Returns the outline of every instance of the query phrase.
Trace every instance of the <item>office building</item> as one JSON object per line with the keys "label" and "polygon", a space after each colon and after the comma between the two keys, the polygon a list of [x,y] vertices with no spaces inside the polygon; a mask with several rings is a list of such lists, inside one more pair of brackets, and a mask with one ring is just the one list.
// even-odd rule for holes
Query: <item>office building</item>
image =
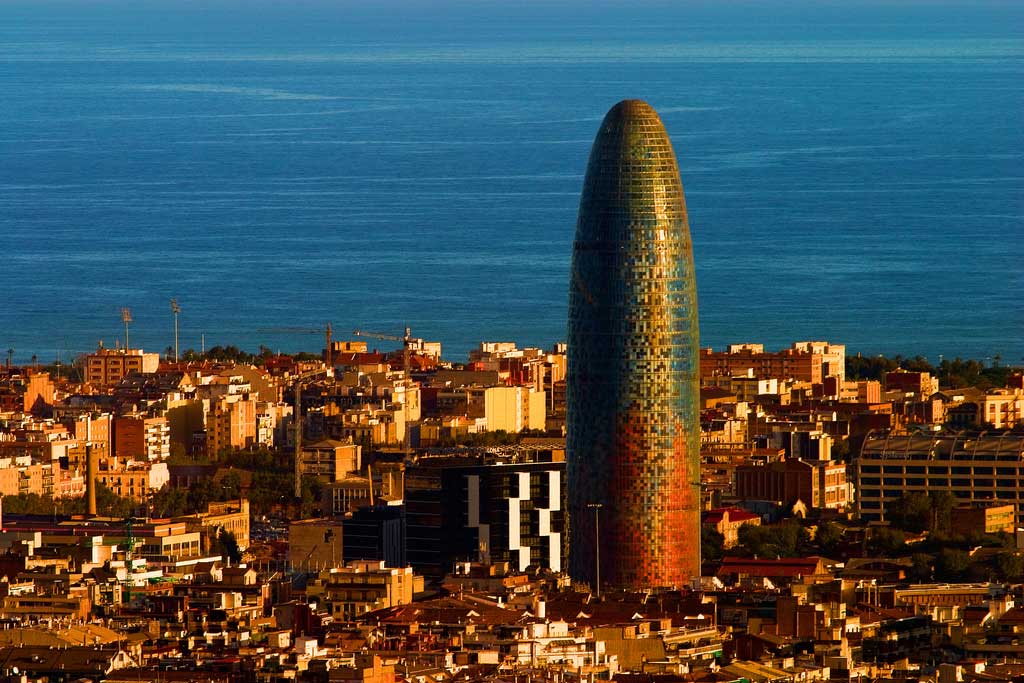
{"label": "office building", "polygon": [[910,434],[901,435],[873,434],[867,437],[859,455],[855,460],[858,514],[869,521],[884,518],[888,506],[907,493],[951,492],[960,504],[1013,505],[1017,525],[1024,524],[1024,445],[1024,435],[1006,433],[1001,435],[944,435]]}
{"label": "office building", "polygon": [[686,206],[675,156],[666,130],[653,108],[638,99],[617,103],[604,118],[591,151],[581,199],[572,261],[569,302],[567,399],[567,463],[571,550],[569,573],[576,579],[595,583],[599,558],[601,582],[628,588],[681,585],[700,575],[698,336],[696,285]]}

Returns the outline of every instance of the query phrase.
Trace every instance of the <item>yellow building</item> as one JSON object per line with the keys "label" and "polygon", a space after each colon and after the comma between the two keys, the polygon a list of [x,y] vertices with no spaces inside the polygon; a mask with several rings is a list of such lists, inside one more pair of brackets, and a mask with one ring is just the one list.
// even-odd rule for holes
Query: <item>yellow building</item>
{"label": "yellow building", "polygon": [[514,433],[527,429],[536,430],[544,430],[546,425],[546,392],[538,391],[531,387],[515,386],[497,386],[476,390],[483,393],[483,411],[488,431],[502,431]]}
{"label": "yellow building", "polygon": [[374,610],[412,603],[414,594],[422,591],[424,586],[423,576],[414,575],[412,567],[396,568],[386,567],[384,561],[355,561],[340,567],[321,571],[316,579],[307,584],[307,598],[318,597],[323,600],[328,611],[335,619],[348,620]]}
{"label": "yellow building", "polygon": [[991,425],[995,429],[1010,429],[1021,423],[1024,418],[1024,392],[1018,389],[997,389],[987,392],[978,404],[978,422]]}
{"label": "yellow building", "polygon": [[147,373],[153,373],[157,371],[159,364],[159,353],[146,353],[141,349],[106,349],[101,347],[95,353],[86,355],[85,368],[85,377],[87,382],[98,386],[109,387],[117,384],[127,375],[132,372]]}
{"label": "yellow building", "polygon": [[127,498],[137,501],[144,501],[151,493],[164,487],[169,481],[169,472],[166,462],[131,462],[127,464],[116,463],[116,459],[109,464],[116,465],[115,469],[100,469],[97,475],[99,481],[120,497]]}
{"label": "yellow building", "polygon": [[989,534],[1003,532],[1012,534],[1016,528],[1015,519],[1015,508],[1012,504],[998,505],[980,505],[956,507],[952,515],[952,524],[954,532],[962,535],[983,534]]}
{"label": "yellow building", "polygon": [[175,521],[185,521],[187,532],[197,532],[201,534],[203,552],[209,552],[216,547],[218,537],[223,530],[234,535],[240,550],[244,550],[248,547],[250,539],[250,502],[244,498],[239,500],[208,503],[207,511],[175,518]]}
{"label": "yellow building", "polygon": [[214,401],[206,419],[206,436],[207,454],[215,457],[225,450],[249,448],[256,443],[257,429],[256,413],[257,403],[255,399],[230,396],[225,396]]}
{"label": "yellow building", "polygon": [[351,472],[358,472],[361,467],[361,446],[352,443],[333,440],[328,439],[303,447],[302,458],[302,472],[306,474],[320,477],[327,482],[336,482],[345,479],[347,474]]}

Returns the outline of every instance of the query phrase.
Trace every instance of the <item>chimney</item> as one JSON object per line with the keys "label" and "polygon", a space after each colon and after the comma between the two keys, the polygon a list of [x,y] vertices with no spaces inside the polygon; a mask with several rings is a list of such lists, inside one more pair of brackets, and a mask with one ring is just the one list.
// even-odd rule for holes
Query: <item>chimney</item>
{"label": "chimney", "polygon": [[91,440],[91,413],[86,416],[86,480],[87,510],[88,514],[94,516],[97,514],[96,496],[95,486],[97,469],[96,457],[93,451]]}
{"label": "chimney", "polygon": [[97,468],[96,455],[91,444],[87,442],[86,447],[86,482],[85,482],[87,494],[87,511],[90,516],[95,516],[97,513],[96,490],[96,482]]}

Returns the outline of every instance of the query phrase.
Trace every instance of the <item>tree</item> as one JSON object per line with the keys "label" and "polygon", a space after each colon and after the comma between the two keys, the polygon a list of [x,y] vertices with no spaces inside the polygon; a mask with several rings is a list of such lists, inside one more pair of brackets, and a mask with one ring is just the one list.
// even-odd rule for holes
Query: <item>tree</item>
{"label": "tree", "polygon": [[1019,582],[1024,575],[1024,556],[1016,552],[1004,552],[996,556],[996,568],[1000,578],[1007,581]]}
{"label": "tree", "polygon": [[881,527],[874,530],[869,540],[869,546],[870,552],[874,555],[885,557],[889,557],[900,556],[906,550],[904,533],[899,529]]}
{"label": "tree", "polygon": [[722,559],[724,552],[724,536],[713,527],[706,525],[702,525],[701,530],[701,544],[702,558],[707,561],[716,562]]}
{"label": "tree", "polygon": [[961,550],[950,548],[943,548],[936,559],[935,570],[936,578],[943,581],[956,581],[963,578],[970,566],[970,557],[967,552]]}
{"label": "tree", "polygon": [[820,552],[824,555],[829,556],[835,552],[844,535],[842,529],[838,524],[828,521],[818,525],[814,539]]}
{"label": "tree", "polygon": [[741,526],[738,532],[739,545],[750,554],[759,557],[770,559],[801,556],[808,547],[808,535],[806,530],[797,523],[792,521],[772,526],[757,526],[750,524],[745,524]]}
{"label": "tree", "polygon": [[156,517],[174,517],[190,513],[188,505],[188,497],[187,492],[183,489],[175,487],[166,486],[153,494],[150,499],[150,505],[152,510],[152,514]]}
{"label": "tree", "polygon": [[226,530],[222,528],[218,535],[218,548],[222,556],[233,564],[241,561],[242,555],[236,538],[233,532]]}
{"label": "tree", "polygon": [[844,462],[849,461],[851,450],[850,442],[848,438],[834,440],[831,450],[830,455],[833,460]]}
{"label": "tree", "polygon": [[932,556],[926,553],[916,553],[912,555],[912,566],[910,570],[910,578],[915,581],[920,582],[928,582],[932,580]]}
{"label": "tree", "polygon": [[905,494],[888,506],[887,513],[892,524],[902,530],[914,532],[922,532],[929,528],[932,520],[932,502],[927,494],[915,492]]}
{"label": "tree", "polygon": [[929,526],[929,530],[934,533],[939,532],[948,533],[952,527],[952,512],[957,503],[956,497],[948,491],[940,491],[932,493],[928,497],[931,510],[931,514]]}

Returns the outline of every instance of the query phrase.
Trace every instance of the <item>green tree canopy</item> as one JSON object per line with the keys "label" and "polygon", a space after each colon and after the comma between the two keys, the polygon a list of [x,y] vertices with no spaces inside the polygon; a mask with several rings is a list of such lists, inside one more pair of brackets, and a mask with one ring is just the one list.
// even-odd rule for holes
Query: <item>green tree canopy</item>
{"label": "green tree canopy", "polygon": [[966,575],[971,563],[969,554],[962,550],[951,548],[945,548],[941,550],[936,559],[935,566],[935,574],[937,579],[944,581],[959,581]]}

